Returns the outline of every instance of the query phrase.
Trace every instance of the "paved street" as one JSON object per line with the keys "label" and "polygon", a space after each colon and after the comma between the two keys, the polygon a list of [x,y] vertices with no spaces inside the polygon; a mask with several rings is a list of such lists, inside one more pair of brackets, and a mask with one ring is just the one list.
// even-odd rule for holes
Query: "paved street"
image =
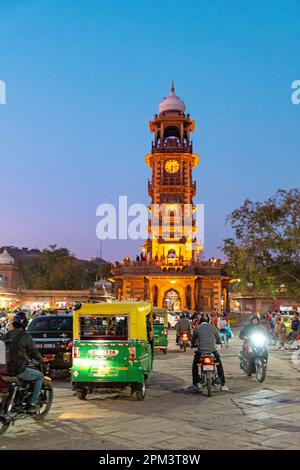
{"label": "paved street", "polygon": [[79,401],[72,391],[69,383],[63,379],[55,380],[55,399],[51,412],[46,420],[40,424],[28,419],[17,422],[0,440],[0,448],[13,449],[212,449],[300,449],[300,373],[291,360],[291,351],[279,351],[271,348],[267,378],[264,384],[258,384],[254,378],[247,378],[239,368],[238,357],[240,341],[235,338],[228,349],[222,348],[223,361],[230,392],[217,392],[210,398],[204,395],[192,395],[185,391],[191,380],[191,367],[193,352],[181,353],[176,348],[172,331],[170,349],[167,355],[156,354],[155,373],[148,385],[148,393],[144,402],[139,402],[124,393],[120,396],[108,396],[92,395],[85,401]]}

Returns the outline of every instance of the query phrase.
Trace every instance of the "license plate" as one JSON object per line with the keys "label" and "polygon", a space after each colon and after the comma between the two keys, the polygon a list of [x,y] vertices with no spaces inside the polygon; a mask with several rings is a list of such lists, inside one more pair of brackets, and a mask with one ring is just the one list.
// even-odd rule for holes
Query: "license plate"
{"label": "license plate", "polygon": [[204,371],[213,370],[214,368],[214,366],[212,365],[203,365],[203,369]]}
{"label": "license plate", "polygon": [[92,375],[96,376],[100,376],[115,375],[115,371],[111,369],[98,369],[94,368],[96,369],[92,369]]}
{"label": "license plate", "polygon": [[56,348],[56,344],[54,343],[36,343],[37,348],[46,349],[54,349]]}

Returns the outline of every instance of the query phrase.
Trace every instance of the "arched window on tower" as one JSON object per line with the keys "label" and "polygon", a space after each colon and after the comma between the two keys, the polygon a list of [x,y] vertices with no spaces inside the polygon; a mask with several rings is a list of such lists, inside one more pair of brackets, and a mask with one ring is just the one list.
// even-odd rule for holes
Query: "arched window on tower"
{"label": "arched window on tower", "polygon": [[169,126],[165,128],[164,135],[164,141],[166,145],[170,144],[171,145],[173,144],[178,145],[180,142],[180,132],[178,127],[174,126]]}

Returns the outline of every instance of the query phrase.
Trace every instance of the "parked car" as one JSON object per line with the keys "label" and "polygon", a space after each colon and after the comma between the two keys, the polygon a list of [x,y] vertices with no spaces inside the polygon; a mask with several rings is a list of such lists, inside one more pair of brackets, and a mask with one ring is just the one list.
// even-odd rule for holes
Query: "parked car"
{"label": "parked car", "polygon": [[49,360],[51,369],[70,369],[72,365],[72,351],[73,329],[73,318],[69,315],[47,315],[34,318],[28,326],[28,332],[32,337],[41,355]]}
{"label": "parked car", "polygon": [[169,328],[175,328],[177,322],[179,318],[178,312],[170,311],[168,313],[168,324]]}
{"label": "parked car", "polygon": [[189,312],[185,311],[168,311],[168,324],[169,328],[175,328],[177,322],[182,314],[184,314],[189,321],[191,318],[191,316]]}

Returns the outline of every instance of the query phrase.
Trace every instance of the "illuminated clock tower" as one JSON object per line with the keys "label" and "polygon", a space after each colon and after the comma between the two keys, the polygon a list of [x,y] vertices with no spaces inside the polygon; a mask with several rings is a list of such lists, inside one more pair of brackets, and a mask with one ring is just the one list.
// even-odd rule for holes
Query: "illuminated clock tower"
{"label": "illuminated clock tower", "polygon": [[193,153],[191,135],[194,131],[195,123],[185,111],[185,104],[175,93],[174,85],[172,81],[170,95],[160,102],[159,112],[150,123],[150,131],[154,136],[151,151],[146,157],[146,163],[151,172],[151,178],[148,182],[148,193],[150,198],[149,211],[148,237],[142,248],[143,256],[131,261],[127,256],[122,263],[117,263],[113,268],[113,272],[118,300],[150,300],[154,306],[167,308],[174,311],[187,310],[210,311],[215,308],[219,311],[223,308],[228,308],[229,298],[227,292],[230,279],[220,262],[214,263],[200,259],[201,243],[197,241],[196,210],[194,203],[196,192],[196,183],[193,179],[193,171],[199,162],[199,157]]}
{"label": "illuminated clock tower", "polygon": [[196,183],[193,179],[192,170],[198,165],[199,157],[193,153],[192,144],[190,137],[195,127],[195,121],[191,120],[189,114],[185,114],[185,104],[180,98],[176,96],[173,82],[172,81],[170,95],[162,100],[159,106],[159,115],[155,115],[154,120],[150,122],[150,130],[154,135],[154,141],[152,145],[152,153],[146,156],[146,162],[152,173],[152,180],[148,182],[148,191],[152,201],[149,210],[151,215],[148,230],[150,239],[146,245],[146,249],[150,259],[158,264],[167,268],[174,266],[181,268],[194,262],[199,254],[200,247],[196,243],[196,229],[195,212],[196,208],[193,203],[193,199],[196,193]]}

